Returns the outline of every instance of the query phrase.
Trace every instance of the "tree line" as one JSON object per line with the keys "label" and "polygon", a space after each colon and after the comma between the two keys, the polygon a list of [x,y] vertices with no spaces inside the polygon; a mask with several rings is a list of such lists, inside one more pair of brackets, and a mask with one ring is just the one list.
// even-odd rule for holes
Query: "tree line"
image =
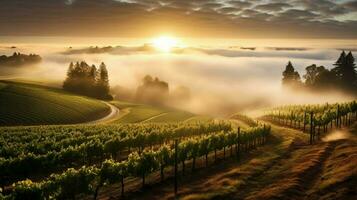
{"label": "tree line", "polygon": [[343,50],[339,58],[334,64],[335,67],[330,70],[323,66],[318,66],[315,64],[306,67],[306,74],[302,76],[305,80],[305,82],[302,81],[300,75],[294,68],[291,62],[289,61],[283,73],[283,77],[282,82],[284,86],[292,87],[297,88],[302,87],[313,90],[319,90],[338,89],[351,94],[357,95],[357,74],[355,60],[352,52],[347,53]]}
{"label": "tree line", "polygon": [[111,100],[113,98],[110,94],[110,88],[109,83],[108,72],[105,64],[102,62],[98,68],[94,65],[89,66],[86,62],[82,61],[83,62],[76,62],[75,65],[72,61],[70,64],[67,72],[67,76],[63,84],[63,89],[67,91],[95,98],[107,100]]}
{"label": "tree line", "polygon": [[3,55],[0,56],[0,66],[22,66],[28,64],[35,64],[41,62],[42,58],[38,55],[34,54],[25,55],[27,54],[22,54],[18,52],[14,52],[13,55],[9,56]]}

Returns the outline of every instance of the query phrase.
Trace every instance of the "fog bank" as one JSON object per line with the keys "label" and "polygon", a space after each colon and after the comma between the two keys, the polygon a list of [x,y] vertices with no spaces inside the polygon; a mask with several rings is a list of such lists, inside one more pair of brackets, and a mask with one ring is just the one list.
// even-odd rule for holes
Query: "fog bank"
{"label": "fog bank", "polygon": [[[34,53],[42,55],[43,62],[35,66],[27,66],[15,69],[1,68],[0,78],[20,78],[56,82],[59,87],[65,78],[69,63],[73,61],[85,61],[89,64],[99,64],[103,62],[107,65],[111,86],[120,86],[133,91],[138,87],[142,78],[148,74],[157,77],[169,83],[169,88],[172,92],[176,87],[185,86],[191,90],[191,101],[178,105],[170,105],[201,114],[224,115],[239,111],[243,111],[276,105],[298,103],[313,103],[332,102],[351,99],[352,98],[332,91],[326,94],[290,92],[281,89],[281,76],[286,64],[290,60],[301,76],[306,66],[314,63],[330,68],[341,52],[335,48],[321,48],[301,47],[297,50],[292,48],[282,48],[276,47],[272,48],[260,47],[254,50],[228,47],[220,48],[188,47],[179,53],[173,53],[147,52],[143,51],[137,52],[127,46],[128,51],[119,53],[116,51],[98,54],[87,54],[83,53],[69,54],[63,54],[69,50],[69,46],[51,45],[40,44],[42,45],[19,45],[14,49],[9,48],[9,45],[0,45],[0,55],[4,54],[9,55],[15,51],[23,53]],[[79,49],[88,47],[88,46],[72,47]]]}

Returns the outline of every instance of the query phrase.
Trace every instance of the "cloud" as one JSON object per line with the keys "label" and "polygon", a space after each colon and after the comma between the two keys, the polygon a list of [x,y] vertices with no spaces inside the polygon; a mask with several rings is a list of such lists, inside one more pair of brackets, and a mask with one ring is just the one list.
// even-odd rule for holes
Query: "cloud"
{"label": "cloud", "polygon": [[252,3],[248,1],[228,1],[227,4],[231,4],[229,5],[242,9],[247,8],[252,6]]}
{"label": "cloud", "polygon": [[323,15],[330,15],[330,17],[336,15],[344,14],[349,12],[349,10],[344,8],[345,7],[341,4],[336,3],[336,1],[324,0],[296,0],[294,1],[296,5],[301,5],[305,7],[305,9],[322,14],[321,16],[323,17]]}
{"label": "cloud", "polygon": [[[254,108],[258,106],[269,106],[273,103],[277,104],[290,103],[304,103],[333,101],[337,98],[329,91],[328,95],[315,94],[310,96],[300,95],[296,92],[290,93],[281,90],[281,74],[290,59],[301,75],[305,73],[305,67],[314,63],[331,68],[333,63],[337,60],[340,51],[334,49],[340,46],[340,41],[328,41],[329,49],[315,49],[309,48],[299,51],[292,49],[277,51],[272,47],[268,48],[262,48],[267,44],[261,44],[255,51],[247,50],[242,50],[238,47],[225,49],[211,48],[189,48],[181,53],[167,54],[152,52],[146,46],[132,47],[122,46],[102,49],[105,53],[99,53],[86,54],[77,52],[63,55],[61,52],[69,48],[64,45],[18,45],[16,50],[26,54],[31,53],[40,54],[44,61],[34,68],[29,67],[20,71],[13,72],[15,77],[43,81],[43,77],[52,81],[56,80],[59,87],[64,80],[68,66],[71,61],[80,61],[84,60],[88,63],[97,65],[104,61],[108,68],[111,87],[118,85],[134,90],[139,84],[141,78],[148,74],[152,75],[169,82],[170,89],[182,85],[191,89],[192,101],[181,107],[193,112],[212,114],[225,114],[240,110]],[[0,54],[11,54],[14,50],[8,46],[0,47]],[[83,48],[74,48],[70,51],[77,51],[89,50]],[[277,45],[277,41],[271,44]],[[345,41],[344,45],[350,43]],[[340,100],[344,98],[340,96]]]}
{"label": "cloud", "polygon": [[[330,51],[318,51],[315,49],[304,47],[258,47],[260,48],[252,47],[234,47],[223,49],[211,48],[189,47],[184,48],[178,48],[173,50],[172,54],[187,56],[200,54],[223,57],[232,58],[288,58],[295,59],[318,60],[329,60],[334,58],[336,56]],[[75,49],[69,49],[62,54],[67,55],[82,55],[99,54],[122,55],[152,55],[161,54],[155,48],[147,44],[142,46],[134,46],[128,47],[124,46],[110,47],[112,46],[104,47],[94,47]]]}
{"label": "cloud", "polygon": [[[162,0],[158,1],[154,0],[46,0],[37,1],[16,0],[1,0],[0,13],[0,35],[27,35],[92,36],[139,37],[145,37],[159,34],[163,32],[172,32],[184,37],[202,37],[202,33],[207,37],[317,37],[328,38],[332,37],[339,38],[343,37],[356,38],[357,20],[352,20],[356,9],[356,1],[341,2],[326,0],[290,0],[286,1],[274,0],[257,0],[251,1],[229,0]],[[337,18],[335,17],[349,15],[351,19]]]}
{"label": "cloud", "polygon": [[285,3],[272,3],[268,4],[260,4],[254,7],[255,9],[259,10],[272,12],[276,11],[280,11],[284,9],[284,8],[288,8],[292,7],[292,5]]}
{"label": "cloud", "polygon": [[357,1],[353,0],[355,1],[350,1],[345,3],[344,6],[354,11],[357,11]]}

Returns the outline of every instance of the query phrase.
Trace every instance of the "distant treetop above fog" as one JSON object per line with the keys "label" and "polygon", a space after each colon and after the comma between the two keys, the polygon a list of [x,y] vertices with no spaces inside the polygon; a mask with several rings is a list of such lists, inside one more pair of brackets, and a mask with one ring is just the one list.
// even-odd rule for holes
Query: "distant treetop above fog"
{"label": "distant treetop above fog", "polygon": [[9,56],[4,55],[0,56],[0,66],[2,66],[17,67],[31,64],[35,64],[41,62],[42,58],[38,55],[34,54],[25,55],[27,54],[22,54],[18,52],[14,52],[13,55]]}
{"label": "distant treetop above fog", "polygon": [[169,91],[169,85],[167,82],[163,81],[156,77],[154,79],[151,75],[146,75],[142,80],[142,85],[140,85],[137,89],[136,96],[136,100],[142,102],[153,104],[162,104],[168,99]]}
{"label": "distant treetop above fog", "polygon": [[110,89],[109,82],[109,75],[106,66],[102,61],[98,68],[94,65],[89,66],[86,62],[82,61],[83,62],[77,62],[75,63],[71,62],[68,68],[67,76],[63,84],[63,88],[68,91],[74,93],[91,97],[100,99],[111,100],[112,96],[109,93]]}
{"label": "distant treetop above fog", "polygon": [[303,88],[311,90],[325,90],[336,89],[353,95],[357,95],[357,74],[355,60],[353,55],[351,51],[347,54],[343,50],[334,65],[335,67],[329,70],[323,66],[318,66],[315,64],[306,67],[306,74],[302,76],[305,80],[305,82],[302,82],[299,74],[294,68],[291,62],[288,63],[284,72],[282,81],[283,85],[295,88]]}

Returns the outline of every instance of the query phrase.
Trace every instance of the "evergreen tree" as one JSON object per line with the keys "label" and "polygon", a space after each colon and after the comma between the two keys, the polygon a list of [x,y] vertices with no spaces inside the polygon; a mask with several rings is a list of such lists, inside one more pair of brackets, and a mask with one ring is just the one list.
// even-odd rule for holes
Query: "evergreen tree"
{"label": "evergreen tree", "polygon": [[282,82],[284,86],[299,86],[301,83],[301,79],[299,73],[296,71],[295,70],[291,62],[289,61],[287,66],[286,67],[285,71],[283,73],[283,77]]}
{"label": "evergreen tree", "polygon": [[67,78],[69,78],[69,79],[73,77],[74,66],[73,62],[71,62],[68,69],[67,74]]}
{"label": "evergreen tree", "polygon": [[67,77],[65,81],[64,80],[63,88],[70,91],[73,86],[74,72],[74,66],[73,62],[71,62],[68,68],[67,73]]}
{"label": "evergreen tree", "polygon": [[351,52],[350,52],[346,55],[347,54],[343,51],[338,59],[334,65],[336,66],[332,71],[335,75],[337,79],[337,86],[347,91],[352,91],[356,89],[357,77],[355,62],[354,58]]}
{"label": "evergreen tree", "polygon": [[76,64],[70,63],[67,74],[67,76],[63,84],[63,88],[68,91],[92,97],[103,99],[113,99],[109,93],[109,85],[108,72],[104,63],[101,64],[98,71],[95,65],[89,66],[86,62],[82,61],[83,62],[76,62]]}
{"label": "evergreen tree", "polygon": [[106,65],[102,62],[100,66],[99,67],[99,76],[97,82],[98,96],[101,98],[108,98],[109,90],[110,90],[109,85],[108,70],[107,72]]}
{"label": "evergreen tree", "polygon": [[357,89],[357,76],[355,60],[353,56],[351,51],[347,54],[346,59],[346,67],[345,72],[347,72],[343,74],[343,79],[345,83],[348,88],[349,89],[353,91],[355,89]]}

